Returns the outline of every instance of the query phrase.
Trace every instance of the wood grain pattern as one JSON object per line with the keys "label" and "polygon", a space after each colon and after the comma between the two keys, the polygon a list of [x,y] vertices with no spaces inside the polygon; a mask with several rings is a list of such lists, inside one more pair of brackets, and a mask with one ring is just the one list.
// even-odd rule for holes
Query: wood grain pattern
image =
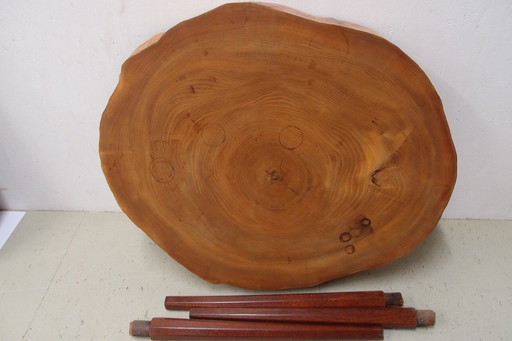
{"label": "wood grain pattern", "polygon": [[233,339],[333,339],[341,340],[350,339],[383,340],[383,331],[381,327],[369,326],[333,325],[323,324],[302,324],[261,322],[257,323],[240,321],[195,320],[171,318],[153,318],[148,325],[148,321],[133,321],[130,325],[130,334],[136,336],[148,336],[153,340],[210,340]]}
{"label": "wood grain pattern", "polygon": [[208,281],[255,289],[279,289],[312,286],[332,279],[384,265],[408,253],[426,238],[435,227],[450,197],[456,179],[456,156],[440,99],[424,72],[397,47],[376,35],[338,25],[311,20],[260,4],[242,3],[225,5],[174,27],[125,62],[118,85],[103,115],[100,131],[100,152],[103,171],[122,210],[163,249],[187,268]]}
{"label": "wood grain pattern", "polygon": [[248,295],[192,296],[166,296],[164,303],[166,309],[171,310],[188,310],[192,308],[238,308],[242,307],[263,308],[313,308],[370,307],[403,306],[403,298],[401,293],[385,293],[382,291],[360,291],[356,292],[340,292],[318,293],[288,294]]}
{"label": "wood grain pattern", "polygon": [[[380,326],[384,328],[414,328],[418,327],[417,310],[414,308],[390,307],[359,307],[337,308],[251,308],[194,308],[190,310],[190,318],[199,319],[250,321],[283,322],[300,323],[341,324],[346,325],[367,325]],[[431,315],[435,316],[434,312],[428,311]],[[423,309],[420,313],[425,314]]]}

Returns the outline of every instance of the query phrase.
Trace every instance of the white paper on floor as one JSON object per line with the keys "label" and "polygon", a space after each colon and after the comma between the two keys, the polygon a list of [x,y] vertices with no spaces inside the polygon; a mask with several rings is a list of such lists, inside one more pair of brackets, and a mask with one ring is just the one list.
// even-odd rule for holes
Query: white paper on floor
{"label": "white paper on floor", "polygon": [[13,211],[0,211],[0,249],[1,249],[12,233],[25,214],[25,212]]}

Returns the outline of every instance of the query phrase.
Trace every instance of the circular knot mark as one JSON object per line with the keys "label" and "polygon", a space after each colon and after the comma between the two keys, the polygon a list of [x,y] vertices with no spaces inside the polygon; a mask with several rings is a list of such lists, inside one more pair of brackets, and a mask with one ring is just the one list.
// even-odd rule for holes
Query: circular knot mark
{"label": "circular knot mark", "polygon": [[370,226],[371,224],[371,220],[369,218],[365,217],[366,218],[363,218],[360,222],[362,226]]}
{"label": "circular knot mark", "polygon": [[279,136],[279,142],[281,146],[287,149],[292,150],[300,146],[303,142],[303,133],[301,129],[295,126],[287,126],[280,131]]}
{"label": "circular knot mark", "polygon": [[224,128],[218,124],[206,124],[201,131],[201,138],[203,143],[211,147],[217,147],[221,145],[225,142],[226,137],[226,133]]}
{"label": "circular knot mark", "polygon": [[160,158],[164,158],[167,152],[169,146],[167,142],[163,140],[156,140],[151,143],[150,150],[150,154],[151,158],[155,159]]}
{"label": "circular knot mark", "polygon": [[351,240],[352,238],[352,234],[349,232],[345,232],[341,234],[339,239],[340,239],[341,242],[347,242]]}
{"label": "circular knot mark", "polygon": [[349,254],[353,254],[355,252],[355,248],[354,245],[347,245],[344,250],[345,252],[345,253]]}
{"label": "circular knot mark", "polygon": [[169,160],[163,158],[159,158],[153,160],[150,165],[150,172],[153,178],[158,182],[165,183],[170,182],[174,178],[175,172],[174,168]]}

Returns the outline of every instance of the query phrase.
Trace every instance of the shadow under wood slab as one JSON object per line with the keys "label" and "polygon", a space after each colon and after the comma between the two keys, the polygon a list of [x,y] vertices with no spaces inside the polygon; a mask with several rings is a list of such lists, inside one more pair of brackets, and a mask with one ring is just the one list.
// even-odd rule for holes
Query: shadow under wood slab
{"label": "shadow under wood slab", "polygon": [[122,210],[163,249],[191,271],[210,282],[225,283],[252,289],[279,289],[305,287],[383,265],[409,252],[425,239],[436,226],[453,190],[456,177],[456,155],[440,99],[424,72],[396,46],[373,34],[341,25],[317,21],[261,4],[243,3],[225,5],[179,24],[145,46],[124,63],[119,83],[103,115],[100,132],[100,152],[103,171]]}

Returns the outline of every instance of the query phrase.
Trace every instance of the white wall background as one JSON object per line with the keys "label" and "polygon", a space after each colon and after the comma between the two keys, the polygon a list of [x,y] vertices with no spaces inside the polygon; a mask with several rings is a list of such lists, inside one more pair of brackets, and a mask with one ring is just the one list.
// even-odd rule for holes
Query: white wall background
{"label": "white wall background", "polygon": [[[119,210],[102,174],[98,154],[98,127],[102,112],[116,84],[122,63],[136,47],[154,34],[167,30],[179,22],[223,4],[218,0],[198,1],[113,1],[97,0],[69,1],[1,0],[0,5],[0,208],[26,210],[35,209],[113,211]],[[477,218],[512,219],[512,1],[495,1],[440,0],[420,1],[371,1],[303,0],[298,1],[275,1],[316,16],[331,17],[367,26],[400,47],[424,69],[436,87],[443,101],[459,157],[459,176],[454,195],[443,217],[450,218]]]}

